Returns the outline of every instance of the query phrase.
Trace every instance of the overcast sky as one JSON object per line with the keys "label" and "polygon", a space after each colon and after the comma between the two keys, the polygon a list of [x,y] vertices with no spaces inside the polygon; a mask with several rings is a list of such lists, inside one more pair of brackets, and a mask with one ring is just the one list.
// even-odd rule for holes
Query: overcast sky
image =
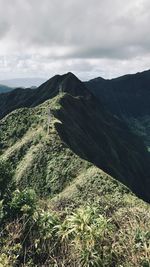
{"label": "overcast sky", "polygon": [[70,71],[74,72],[80,79],[85,80],[99,76],[107,78],[115,77],[127,73],[132,73],[150,68],[150,34],[149,30],[150,24],[150,0],[49,0],[0,0],[0,80],[21,77],[43,77],[48,78],[57,73],[64,73]]}

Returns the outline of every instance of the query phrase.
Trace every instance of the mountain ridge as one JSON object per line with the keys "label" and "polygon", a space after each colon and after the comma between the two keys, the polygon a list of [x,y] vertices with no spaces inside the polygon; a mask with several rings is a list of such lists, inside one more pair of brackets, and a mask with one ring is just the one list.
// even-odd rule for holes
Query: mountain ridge
{"label": "mountain ridge", "polygon": [[150,69],[141,73],[131,74],[108,80],[101,79],[97,78],[85,83],[88,88],[105,106],[111,113],[125,121],[133,132],[141,137],[150,151]]}
{"label": "mountain ridge", "polygon": [[[115,117],[107,110],[93,94],[89,92],[84,83],[79,80],[73,73],[69,73],[62,75],[57,75],[53,77],[37,89],[33,90],[28,88],[29,93],[28,98],[23,99],[23,104],[29,113],[34,111],[39,105],[44,105],[45,99],[50,98],[52,104],[55,98],[60,98],[56,105],[60,108],[51,108],[55,118],[62,123],[57,122],[54,124],[61,139],[71,150],[81,158],[90,162],[102,169],[131,188],[137,195],[149,202],[150,200],[149,191],[146,190],[149,188],[149,182],[150,172],[149,168],[150,162],[150,157],[141,139],[132,133],[131,132],[128,127],[122,120]],[[31,115],[31,119],[24,118],[23,112],[21,116],[19,108],[17,112],[17,110],[9,114],[0,121],[2,132],[0,138],[1,147],[5,149],[4,132],[7,131],[7,117],[11,119],[10,115],[16,115],[18,114],[21,121],[22,127],[19,131],[18,136],[25,134],[26,124],[30,123],[33,124],[32,119],[35,116]],[[17,101],[19,96],[24,93],[24,89],[16,89]],[[12,132],[12,136],[17,136],[17,132]],[[11,95],[10,102],[12,99],[13,91],[9,96]],[[42,114],[38,114],[42,117]],[[25,122],[22,122],[23,118]]]}
{"label": "mountain ridge", "polygon": [[150,115],[150,109],[149,105],[150,101],[150,70],[139,73],[126,75],[120,77],[107,80],[99,78],[93,79],[85,83],[85,84],[91,92],[103,102],[112,113],[117,115],[121,117],[125,116],[129,117],[136,117],[144,115]]}
{"label": "mountain ridge", "polygon": [[[127,124],[120,118],[109,111],[100,100],[86,89],[85,85],[69,73],[68,78],[58,76],[43,86],[42,104],[38,104],[38,94],[36,99],[26,99],[30,107],[15,108],[0,120],[0,182],[1,186],[0,197],[0,232],[1,236],[0,249],[0,266],[35,266],[39,267],[54,266],[106,266],[149,266],[149,248],[150,206],[146,201],[150,203],[150,196],[149,192],[150,184],[150,158],[141,138],[132,133]],[[20,89],[17,89],[17,94],[13,95],[18,101]],[[52,99],[43,100],[49,95]],[[33,100],[37,101],[35,106]],[[134,196],[133,191],[138,197]]]}
{"label": "mountain ridge", "polygon": [[[26,89],[18,88],[16,89],[11,92],[3,94],[0,95],[0,118],[4,117],[6,115],[10,112],[16,109],[24,107],[33,107],[42,103],[45,101],[54,97],[59,93],[60,89],[69,93],[69,92],[74,95],[83,94],[87,94],[87,90],[85,86],[82,83],[75,75],[70,72],[69,73],[62,75],[56,75],[47,81],[36,89],[29,89],[31,88]],[[62,86],[62,88],[59,87]],[[82,92],[79,91],[82,90]],[[90,91],[89,94],[91,94]]]}

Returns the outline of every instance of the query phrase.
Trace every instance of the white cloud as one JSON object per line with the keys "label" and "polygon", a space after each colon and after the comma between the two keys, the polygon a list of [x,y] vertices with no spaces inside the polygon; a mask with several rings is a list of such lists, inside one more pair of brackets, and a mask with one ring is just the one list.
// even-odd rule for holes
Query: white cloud
{"label": "white cloud", "polygon": [[150,37],[149,33],[150,15],[150,2],[147,0],[112,0],[64,0],[66,1],[58,0],[0,0],[0,79],[30,76],[42,76],[49,77],[56,73],[63,73],[66,71],[72,71],[83,79],[101,75],[106,77],[110,77],[141,70],[149,68],[150,54]]}

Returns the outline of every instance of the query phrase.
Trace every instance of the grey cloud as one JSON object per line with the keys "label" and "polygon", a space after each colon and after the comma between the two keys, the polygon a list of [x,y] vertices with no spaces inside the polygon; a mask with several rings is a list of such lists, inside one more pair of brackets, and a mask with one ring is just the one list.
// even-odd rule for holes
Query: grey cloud
{"label": "grey cloud", "polygon": [[10,27],[8,23],[4,20],[5,21],[1,21],[0,26],[0,39],[4,38],[8,31],[9,31]]}
{"label": "grey cloud", "polygon": [[[130,62],[137,62],[137,57],[145,58],[146,56],[149,57],[150,49],[150,37],[149,33],[150,15],[150,4],[149,0],[93,0],[41,0],[0,0],[0,37],[2,41],[0,45],[0,50],[1,56],[4,51],[8,58],[9,66],[16,64],[16,68],[22,69],[22,72],[30,72],[35,73],[38,67],[46,70],[46,68],[50,70],[53,64],[60,71],[65,71],[65,67],[60,63],[65,62],[66,69],[71,68],[76,71],[77,67],[82,72],[88,73],[91,71],[95,72],[97,66],[90,63],[92,59],[98,59],[100,64],[106,64],[105,59],[113,63],[120,62],[120,60]],[[102,72],[103,66],[97,69]],[[16,59],[11,59],[13,54]],[[88,60],[88,65],[84,63]]]}
{"label": "grey cloud", "polygon": [[141,2],[138,0],[133,0],[131,5],[131,1],[117,0],[81,0],[64,0],[66,1],[58,0],[19,0],[21,1],[15,0],[12,1],[8,0],[0,0],[1,6],[1,18],[7,17],[7,21],[10,25],[12,30],[11,33],[11,38],[16,38],[17,41],[41,46],[62,45],[78,46],[79,47],[87,44],[93,47],[93,48],[98,45],[103,48],[105,45],[110,47],[118,44],[129,43],[133,45],[141,42],[141,37],[145,37],[148,42],[150,41],[147,34],[148,32],[148,24],[150,21],[150,16],[148,12],[147,5],[148,1],[146,0],[140,1],[146,6],[139,6],[135,3]]}

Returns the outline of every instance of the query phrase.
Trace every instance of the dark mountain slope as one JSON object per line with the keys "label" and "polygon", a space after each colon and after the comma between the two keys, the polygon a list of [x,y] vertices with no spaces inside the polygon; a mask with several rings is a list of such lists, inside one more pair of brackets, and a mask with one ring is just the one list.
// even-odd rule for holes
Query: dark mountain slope
{"label": "dark mountain slope", "polygon": [[150,151],[150,71],[144,71],[144,72],[131,75],[127,75],[114,79],[110,80],[106,80],[101,78],[97,78],[85,83],[89,90],[98,97],[101,101],[107,108],[110,112],[116,115],[125,121],[133,132],[141,137]]}
{"label": "dark mountain slope", "polygon": [[[123,122],[116,118],[106,111],[97,99],[86,91],[84,85],[75,77],[70,78],[70,73],[63,86],[70,94],[62,93],[36,107],[19,109],[12,112],[0,120],[0,160],[2,168],[0,178],[5,199],[0,201],[0,233],[1,237],[0,246],[0,266],[7,266],[69,266],[96,266],[145,266],[149,266],[149,246],[150,206],[138,199],[124,186],[95,166],[76,155],[73,151],[82,157],[105,169],[117,178],[127,184],[140,196],[145,200],[150,201],[149,184],[149,158],[141,140],[132,134]],[[11,182],[4,188],[6,173],[4,169],[6,165],[5,161],[11,163],[13,170],[13,186],[15,191],[10,195]],[[50,107],[54,111],[48,126],[47,111]]]}
{"label": "dark mountain slope", "polygon": [[25,90],[20,88],[16,89],[11,92],[4,94],[0,94],[0,118],[4,117],[6,115],[12,111],[19,108],[26,107],[33,107],[38,105],[42,103],[48,99],[50,99],[56,96],[60,90],[67,92],[68,92],[73,95],[83,95],[87,94],[87,90],[85,86],[83,84],[81,87],[81,83],[72,73],[68,73],[64,75],[56,75],[36,89],[27,89]]}
{"label": "dark mountain slope", "polygon": [[91,162],[131,188],[137,195],[150,202],[150,195],[149,191],[150,185],[150,159],[142,140],[130,132],[126,124],[111,115],[110,113],[106,112],[93,96],[87,99],[80,97],[76,98],[66,94],[60,101],[61,109],[54,112],[55,116],[62,122],[55,124],[58,132],[64,142],[77,154],[81,157]]}
{"label": "dark mountain slope", "polygon": [[[11,93],[7,94],[7,96],[3,95],[6,102],[1,106],[1,113],[8,113],[11,109],[15,109],[21,106],[32,107],[36,106],[40,103],[44,102],[47,98],[51,98],[50,106],[54,111],[54,116],[62,122],[54,124],[62,140],[78,155],[82,158],[88,160],[131,188],[135,193],[146,201],[150,202],[150,195],[149,191],[150,185],[150,159],[142,140],[131,132],[124,122],[116,118],[108,112],[92,93],[90,93],[83,83],[75,77],[71,72],[67,74],[55,76],[35,90],[30,89],[26,90],[17,89]],[[20,149],[27,139],[30,145],[30,135],[34,130],[34,126],[39,116],[40,118],[37,128],[42,127],[42,120],[43,122],[41,111],[38,109],[29,109],[30,117],[20,114],[19,110],[12,113],[12,118],[8,116],[11,120],[17,120],[18,129],[16,133],[12,127],[14,121],[9,122],[12,133],[5,134],[8,130],[7,117],[1,120],[1,126],[0,140],[2,151],[7,155],[12,155],[11,149],[5,152],[6,146],[6,140],[10,134],[8,141],[13,138],[13,159],[16,154],[16,149],[19,150],[18,159],[22,153]],[[57,95],[60,100],[58,104],[53,105],[53,98]],[[30,169],[34,168],[29,159],[32,152],[24,160],[31,164]],[[30,131],[29,138],[24,138],[26,128]],[[19,173],[19,180],[23,179],[21,171],[21,176]],[[16,140],[16,135],[19,138],[17,144],[15,144]],[[20,144],[20,134],[23,139]],[[38,175],[38,169],[35,178],[43,174]],[[23,175],[26,176],[27,171],[25,170]],[[34,112],[39,112],[34,116]],[[34,173],[31,170],[29,174]],[[60,90],[60,95],[57,94]],[[28,151],[28,146],[25,146]],[[62,91],[66,93],[64,95]],[[41,128],[40,131],[43,132]]]}
{"label": "dark mountain slope", "polygon": [[150,71],[144,71],[144,72],[131,75],[126,75],[115,79],[107,80],[101,78],[97,78],[85,83],[88,88],[107,106],[112,113],[122,117],[124,116],[129,117],[138,117],[148,115],[150,115]]}

